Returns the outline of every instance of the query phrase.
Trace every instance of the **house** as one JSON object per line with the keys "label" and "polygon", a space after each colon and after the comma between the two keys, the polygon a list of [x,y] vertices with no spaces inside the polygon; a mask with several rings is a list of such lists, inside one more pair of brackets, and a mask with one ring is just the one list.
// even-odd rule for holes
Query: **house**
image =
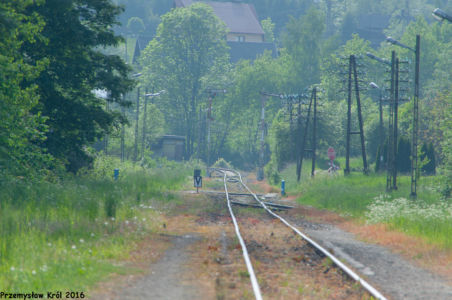
{"label": "house", "polygon": [[[211,6],[216,16],[225,23],[228,31],[226,39],[227,44],[230,48],[230,60],[234,63],[242,59],[253,60],[259,55],[264,53],[267,49],[271,52],[273,57],[277,56],[276,46],[272,43],[265,42],[265,34],[259,21],[253,5],[251,4],[236,2],[198,1]],[[187,7],[195,1],[189,0],[174,0],[174,7]]]}

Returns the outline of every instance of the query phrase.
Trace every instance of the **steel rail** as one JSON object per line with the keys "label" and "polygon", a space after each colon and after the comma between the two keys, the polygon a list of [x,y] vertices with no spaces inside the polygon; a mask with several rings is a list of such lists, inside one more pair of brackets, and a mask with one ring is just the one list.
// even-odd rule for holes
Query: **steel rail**
{"label": "steel rail", "polygon": [[[227,172],[232,170],[225,170],[217,169],[224,174],[224,185],[227,202],[229,210],[235,229],[236,234],[238,238],[242,249],[243,255],[250,277],[253,290],[256,300],[262,300],[262,297],[259,285],[253,268],[251,263],[246,245],[240,233],[240,230],[236,219],[232,209],[231,202],[229,198],[229,195],[226,182],[227,182]],[[240,179],[241,181],[241,176]]]}
{"label": "steel rail", "polygon": [[[234,173],[238,175],[239,181],[248,191],[255,199],[268,213],[277,218],[286,225],[299,235],[305,240],[320,251],[326,256],[330,258],[333,262],[353,279],[358,282],[374,297],[381,300],[386,300],[386,297],[384,296],[376,289],[357,274],[328,251],[321,246],[316,242],[306,235],[301,232],[287,221],[283,218],[269,209],[248,187],[243,181],[241,175],[238,171],[232,170],[226,170]],[[226,172],[224,172],[225,176],[226,179]]]}

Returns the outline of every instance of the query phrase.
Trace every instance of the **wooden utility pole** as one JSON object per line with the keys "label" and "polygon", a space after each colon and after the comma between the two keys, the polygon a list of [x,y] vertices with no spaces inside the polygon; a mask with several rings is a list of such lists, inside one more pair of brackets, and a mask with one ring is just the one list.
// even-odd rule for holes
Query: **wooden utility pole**
{"label": "wooden utility pole", "polygon": [[146,132],[147,126],[146,122],[147,118],[147,104],[148,92],[148,88],[146,88],[145,91],[144,104],[143,117],[142,136],[141,155],[141,159],[145,158],[144,157],[145,150],[146,136]]}
{"label": "wooden utility pole", "polygon": [[133,161],[136,162],[138,158],[138,136],[139,132],[138,128],[139,116],[140,96],[140,87],[137,87],[136,109],[136,113],[135,122],[136,120],[135,129],[135,135],[134,148]]}
{"label": "wooden utility pole", "polygon": [[[366,155],[364,134],[362,114],[360,98],[359,89],[359,83],[357,70],[356,65],[356,58],[353,54],[349,58],[349,64],[348,99],[347,122],[346,145],[346,167],[344,170],[344,174],[346,175],[350,173],[350,167],[349,163],[350,159],[350,143],[352,134],[360,134],[361,149],[363,162],[363,170],[364,174],[368,174],[368,168]],[[359,131],[351,131],[351,116],[352,94],[352,73],[353,71],[354,85],[355,95],[357,103],[357,111],[358,115]]]}
{"label": "wooden utility pole", "polygon": [[317,128],[317,89],[315,86],[313,90],[314,98],[314,108],[313,127],[312,147],[312,162],[311,177],[314,177],[315,173],[316,155],[316,148]]}
{"label": "wooden utility pole", "polygon": [[299,161],[297,171],[297,182],[300,182],[302,169],[302,165],[304,156],[306,140],[308,132],[309,121],[310,117],[311,109],[314,96],[314,89],[311,95],[311,96],[311,97],[307,114],[307,117],[305,123],[304,131],[301,144],[298,161]]}
{"label": "wooden utility pole", "polygon": [[[120,158],[121,162],[124,162],[125,160],[125,126],[124,122],[122,122],[121,127],[121,131],[120,150]],[[124,103],[121,107],[121,113],[124,118],[125,118],[125,110]],[[123,96],[123,102],[125,102],[126,98],[124,93]]]}

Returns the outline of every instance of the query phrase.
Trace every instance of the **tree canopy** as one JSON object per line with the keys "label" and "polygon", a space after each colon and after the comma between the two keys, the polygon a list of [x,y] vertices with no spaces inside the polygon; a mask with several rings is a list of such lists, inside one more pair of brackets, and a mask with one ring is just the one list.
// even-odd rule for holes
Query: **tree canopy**
{"label": "tree canopy", "polygon": [[25,8],[24,14],[30,17],[38,15],[43,21],[40,37],[34,41],[26,40],[21,44],[21,51],[26,54],[30,64],[37,64],[45,59],[48,63],[35,79],[29,81],[29,85],[36,85],[39,103],[34,107],[34,111],[46,117],[48,129],[45,140],[37,144],[55,157],[64,161],[68,170],[75,172],[81,167],[89,164],[91,158],[84,152],[84,147],[109,131],[114,122],[119,121],[119,115],[104,109],[105,101],[96,97],[92,91],[97,89],[108,91],[109,96],[107,101],[121,103],[121,95],[131,89],[133,82],[128,77],[129,68],[119,56],[102,54],[102,47],[116,46],[120,39],[112,30],[112,25],[117,24],[116,18],[123,10],[108,0],[48,0],[44,2],[35,2]]}
{"label": "tree canopy", "polygon": [[167,124],[172,124],[171,130],[175,133],[185,135],[187,139],[186,148],[186,156],[189,157],[193,154],[198,110],[205,89],[218,78],[225,69],[228,62],[228,57],[226,43],[223,38],[226,34],[225,26],[214,14],[210,7],[201,3],[196,3],[187,8],[177,8],[162,16],[162,22],[158,27],[156,36],[145,50],[141,62],[148,84],[167,90],[167,94],[160,98],[168,102],[162,105],[162,111],[166,112]]}

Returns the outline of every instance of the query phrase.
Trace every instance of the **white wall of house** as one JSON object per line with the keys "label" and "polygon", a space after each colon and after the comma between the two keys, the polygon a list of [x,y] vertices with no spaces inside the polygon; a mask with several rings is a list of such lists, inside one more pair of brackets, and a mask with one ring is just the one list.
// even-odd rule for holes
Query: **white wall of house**
{"label": "white wall of house", "polygon": [[238,33],[228,33],[227,36],[227,41],[242,42],[260,42],[260,43],[264,42],[264,36],[259,34]]}

